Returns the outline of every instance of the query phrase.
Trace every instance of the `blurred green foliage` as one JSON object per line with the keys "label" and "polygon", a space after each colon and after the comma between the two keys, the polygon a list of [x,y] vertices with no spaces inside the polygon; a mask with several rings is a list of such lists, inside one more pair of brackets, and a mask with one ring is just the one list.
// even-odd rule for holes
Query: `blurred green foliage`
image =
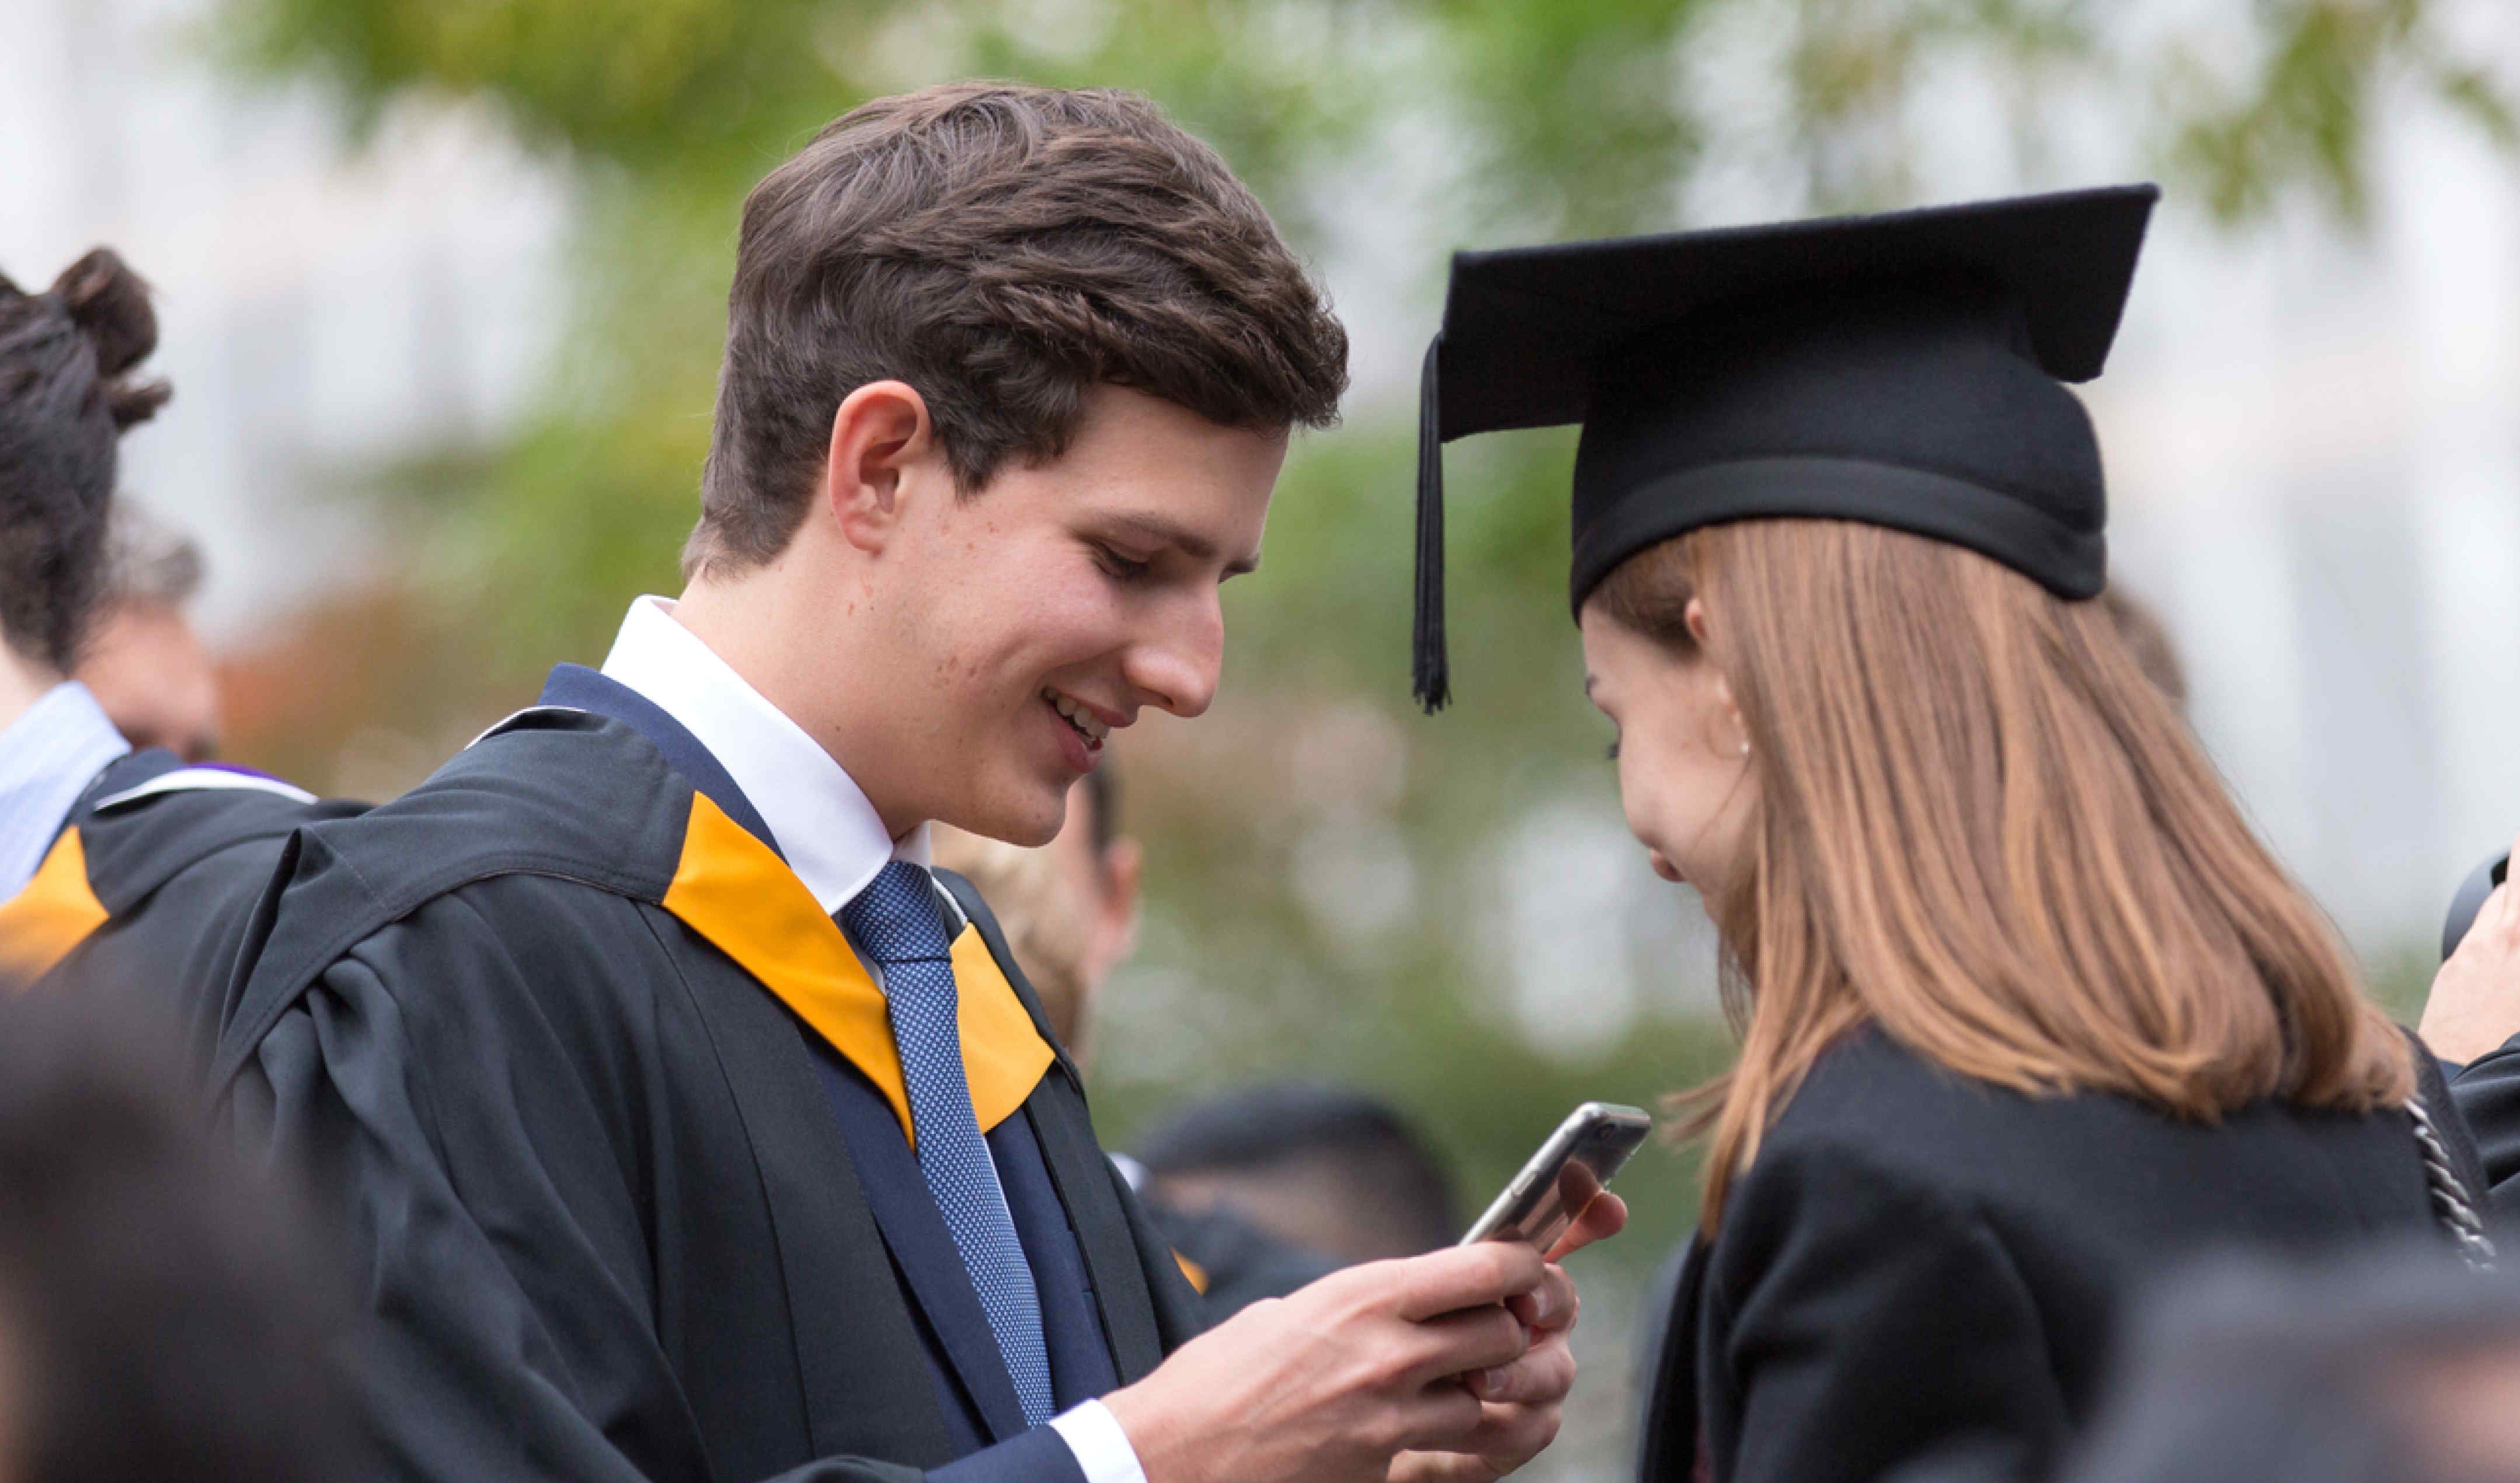
{"label": "blurred green foliage", "polygon": [[[568,162],[578,200],[565,337],[544,393],[494,446],[439,450],[367,485],[402,532],[431,647],[470,683],[429,692],[451,715],[387,719],[413,736],[452,736],[516,704],[554,658],[597,656],[629,596],[675,587],[675,553],[695,514],[739,206],[750,183],[822,124],[869,95],[975,73],[1146,90],[1225,153],[1301,243],[1329,260],[1404,209],[1429,247],[1413,302],[1431,326],[1441,245],[1669,228],[1733,115],[1706,69],[1747,67],[1778,106],[1766,160],[1800,205],[1854,208],[1918,200],[1918,104],[1958,73],[1995,85],[2026,185],[2045,185],[2061,98],[2094,107],[2127,141],[2116,165],[2163,170],[2219,217],[2238,223],[2304,190],[2352,222],[2367,200],[2367,140],[2383,98],[2428,92],[2508,140],[2512,119],[2490,76],[2441,36],[2423,0],[2217,0],[2138,24],[2116,0],[226,0],[215,41],[245,70],[330,84],[358,131],[409,97],[487,99],[527,143]],[[1406,704],[1412,427],[1404,400],[1369,397],[1345,429],[1300,442],[1273,513],[1266,576],[1231,588],[1227,697],[1196,727],[1156,719],[1124,742],[1132,826],[1148,843],[1150,919],[1142,961],[1112,988],[1096,1074],[1099,1116],[1117,1143],[1162,1105],[1221,1083],[1278,1073],[1353,1080],[1390,1092],[1439,1133],[1476,1202],[1577,1100],[1651,1101],[1721,1066],[1729,1040],[1709,1014],[1713,962],[1704,943],[1645,965],[1632,1024],[1605,1044],[1536,1047],[1529,1014],[1509,1013],[1499,854],[1536,808],[1565,804],[1617,826],[1600,728],[1580,703],[1572,629],[1563,619],[1565,435],[1491,439],[1454,452],[1451,550],[1457,706],[1430,722]],[[1603,1254],[1610,1313],[1690,1223],[1695,1198],[1685,1160],[1661,1151],[1629,1179],[1637,1237]],[[1407,909],[1398,923],[1343,924],[1306,888],[1323,856],[1365,847]],[[1614,1471],[1617,1387],[1572,1422],[1566,1468]],[[1330,787],[1320,774],[1322,735],[1391,749],[1390,780]],[[1628,951],[1579,916],[1561,947],[1572,961]]]}

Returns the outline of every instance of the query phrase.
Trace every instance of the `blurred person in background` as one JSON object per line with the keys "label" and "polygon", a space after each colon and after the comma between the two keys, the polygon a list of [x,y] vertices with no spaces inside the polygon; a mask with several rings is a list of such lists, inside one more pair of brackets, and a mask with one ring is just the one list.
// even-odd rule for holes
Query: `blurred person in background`
{"label": "blurred person in background", "polygon": [[107,537],[119,436],[165,404],[168,388],[132,374],[155,346],[156,326],[145,287],[110,250],[99,248],[66,269],[49,292],[29,294],[0,276],[0,900],[16,894],[31,879],[83,788],[129,748],[85,687],[68,678],[91,635],[108,569]]}
{"label": "blurred person in background", "polygon": [[[1358,1094],[1309,1087],[1282,1087],[1236,1094],[1174,1111],[1134,1157],[1116,1159],[1200,1297],[1209,1323],[1220,1322],[1259,1299],[1284,1296],[1344,1265],[1432,1251],[1453,1239],[1450,1190],[1438,1158],[1392,1109]],[[1119,827],[1117,766],[1108,754],[1071,791],[1065,820],[1050,844],[1030,849],[941,826],[933,830],[934,864],[967,877],[988,901],[1058,1042],[1082,1066],[1088,1059],[1094,1007],[1109,974],[1123,963],[1136,935],[1144,852]]]}
{"label": "blurred person in background", "polygon": [[2445,960],[2430,988],[2419,1023],[2419,1031],[2450,1076],[2450,1093],[2476,1141],[2493,1214],[2505,1226],[2520,1219],[2520,902],[2510,885],[2494,880],[2499,862],[2488,862],[2465,890],[2486,889],[2481,904],[2455,906],[2446,935]]}
{"label": "blurred person in background", "polygon": [[1345,1088],[1284,1082],[1218,1096],[1175,1110],[1140,1140],[1136,1155],[1150,1208],[1201,1283],[1212,1310],[1221,1314],[1289,1291],[1328,1269],[1437,1250],[1454,1242],[1462,1231],[1449,1173],[1440,1155],[1398,1111],[1375,1098]]}
{"label": "blurred person in background", "polygon": [[[309,1164],[376,1319],[363,1375],[389,1467],[402,1477],[1014,1483],[1354,1483],[1499,1477],[1548,1445],[1572,1380],[1573,1283],[1544,1253],[1499,1243],[1345,1272],[1202,1333],[1193,1295],[1096,1141],[1074,1065],[1059,1055],[981,895],[926,865],[931,821],[1029,845],[1049,841],[1108,736],[1148,706],[1194,718],[1220,680],[1223,580],[1252,568],[1291,429],[1330,422],[1345,380],[1346,336],[1262,208],[1215,154],[1136,95],[969,82],[871,102],[836,120],[756,185],[742,211],[715,422],[679,600],[635,599],[601,671],[560,665],[542,697],[392,805],[301,831],[294,870],[259,921],[211,1084],[240,1141]],[[1616,1232],[1624,1207],[1603,1196],[1559,1250]]]}
{"label": "blurred person in background", "polygon": [[[1681,1280],[1644,1431],[1645,1478],[1807,1483],[1972,1471],[2046,1478],[2092,1416],[2128,1304],[2169,1264],[2217,1247],[2317,1249],[2422,1234],[2482,1258],[2461,1133],[2416,1047],[2366,997],[2326,921],[2254,836],[2181,717],[2099,605],[2106,564],[2099,447],[2069,383],[2097,376],[2115,333],[2156,192],[2138,186],[1894,214],[1457,256],[1442,336],[1429,351],[1422,494],[1440,530],[1440,443],[1464,432],[1579,421],[1570,584],[1592,701],[1610,720],[1625,816],[1659,876],[1694,886],[1720,936],[1740,1054],[1731,1072],[1678,1099],[1685,1134],[1707,1138],[1696,1255]],[[1419,694],[1443,698],[1439,541],[1421,541]]]}
{"label": "blurred person in background", "polygon": [[2114,1366],[2105,1404],[2064,1476],[2072,1483],[2520,1483],[2520,1286],[2506,1274],[2481,1275],[2428,1247],[2356,1259],[2282,1266],[2234,1260],[2213,1263],[2169,1281],[2146,1303]]}
{"label": "blurred person in background", "polygon": [[220,731],[220,700],[216,665],[188,616],[204,569],[199,545],[118,497],[109,526],[107,590],[73,677],[87,688],[133,750],[162,748],[189,763],[206,762],[217,754]]}
{"label": "blurred person in background", "polygon": [[346,1318],[333,1265],[288,1190],[272,1188],[206,1133],[158,1022],[109,1012],[101,1000],[0,994],[0,1478],[10,1483],[124,1483],[180,1479],[210,1483],[320,1483],[362,1476],[337,1353]]}
{"label": "blurred person in background", "polygon": [[1139,925],[1144,852],[1138,841],[1119,831],[1117,767],[1106,751],[1094,770],[1070,788],[1064,820],[1048,845],[1025,847],[938,824],[930,831],[933,864],[968,878],[989,905],[1035,995],[1057,1043],[1082,1067],[1090,1061],[1094,1005],[1106,978],[1129,957]]}
{"label": "blurred person in background", "polygon": [[191,1027],[188,1042],[206,1051],[244,921],[296,825],[349,810],[248,770],[197,768],[167,749],[134,750],[76,673],[90,656],[102,611],[115,604],[114,497],[119,436],[165,404],[168,387],[137,377],[158,335],[146,284],[110,249],[98,248],[70,265],[48,292],[28,293],[0,277],[0,974],[66,992],[139,993]]}

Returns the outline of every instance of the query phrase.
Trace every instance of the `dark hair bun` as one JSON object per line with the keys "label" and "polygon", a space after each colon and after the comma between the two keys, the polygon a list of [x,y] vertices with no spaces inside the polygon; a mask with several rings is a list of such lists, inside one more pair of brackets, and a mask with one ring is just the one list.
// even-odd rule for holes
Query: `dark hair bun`
{"label": "dark hair bun", "polygon": [[170,394],[163,382],[139,379],[136,367],[155,348],[158,331],[146,285],[112,250],[96,248],[68,267],[45,293],[28,294],[0,280],[0,641],[61,671],[72,668],[105,577],[107,524],[115,478],[119,434],[162,406]]}
{"label": "dark hair bun", "polygon": [[99,389],[117,428],[126,428],[153,416],[171,397],[171,389],[163,381],[124,382],[120,376],[155,350],[158,332],[147,283],[111,248],[102,247],[92,249],[63,272],[52,289],[94,348],[102,384]]}
{"label": "dark hair bun", "polygon": [[53,292],[66,304],[72,318],[95,346],[100,375],[115,377],[149,355],[156,347],[158,337],[156,317],[150,305],[148,286],[112,248],[95,247],[65,270],[53,285]]}

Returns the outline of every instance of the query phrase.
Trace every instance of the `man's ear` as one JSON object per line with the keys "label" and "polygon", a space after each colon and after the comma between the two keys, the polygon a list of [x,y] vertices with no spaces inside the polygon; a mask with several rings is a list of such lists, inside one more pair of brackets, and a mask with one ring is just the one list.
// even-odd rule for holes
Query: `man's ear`
{"label": "man's ear", "polygon": [[914,388],[899,381],[879,381],[857,387],[841,403],[834,414],[821,499],[849,544],[867,552],[880,551],[900,524],[909,492],[933,464],[941,472],[933,426],[922,396]]}

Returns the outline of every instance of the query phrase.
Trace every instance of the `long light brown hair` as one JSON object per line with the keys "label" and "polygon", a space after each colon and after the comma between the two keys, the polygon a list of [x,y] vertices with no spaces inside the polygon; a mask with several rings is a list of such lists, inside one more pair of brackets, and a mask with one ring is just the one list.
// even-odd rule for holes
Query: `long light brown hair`
{"label": "long light brown hair", "polygon": [[2305,1107],[2365,1110],[2406,1101],[2414,1084],[2407,1042],[2359,989],[2356,969],[2325,920],[2254,836],[2173,704],[2146,677],[2099,604],[2063,602],[1997,562],[1952,545],[1850,521],[1772,518],[1707,527],[1646,550],[1617,568],[1590,600],[1622,625],[1684,653],[1698,649],[1682,616],[1691,596],[1705,600],[1709,657],[1728,680],[1750,738],[1757,787],[1742,886],[1711,900],[1727,957],[1725,1001],[1742,1049],[1732,1071],[1674,1099],[1686,1139],[1708,1135],[1703,1228],[1716,1230],[1727,1191],[1818,1056],[1866,1023],[1955,1073],[2034,1095],[2106,1091],[2204,1123],[2267,1098]]}

